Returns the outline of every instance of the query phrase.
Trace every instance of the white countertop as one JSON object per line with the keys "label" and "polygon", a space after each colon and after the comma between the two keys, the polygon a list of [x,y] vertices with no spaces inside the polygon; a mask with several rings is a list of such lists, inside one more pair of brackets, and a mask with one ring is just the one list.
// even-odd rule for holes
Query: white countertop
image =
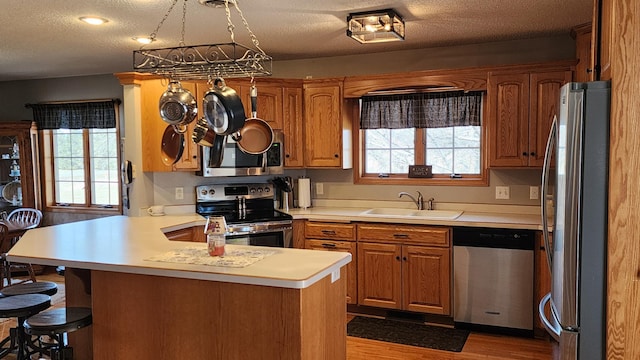
{"label": "white countertop", "polygon": [[[290,288],[306,288],[327,276],[339,277],[340,268],[351,261],[351,254],[344,252],[335,252],[282,248],[265,248],[277,253],[244,268],[223,267],[150,261],[146,259],[180,248],[199,246],[206,249],[206,243],[169,241],[162,232],[204,224],[203,218],[198,215],[166,216],[155,217],[138,217],[116,216],[33,229],[28,231],[8,253],[8,261],[96,270],[237,283]],[[228,249],[245,247],[237,245],[227,245]]]}
{"label": "white countertop", "polygon": [[481,227],[515,229],[542,230],[541,219],[539,214],[505,212],[492,212],[464,211],[460,216],[453,220],[412,218],[400,216],[378,216],[362,215],[362,213],[371,208],[343,207],[316,207],[305,209],[291,209],[288,213],[292,215],[295,219],[305,219],[317,221],[346,222],[356,221],[371,222],[415,224],[430,225],[455,226]]}

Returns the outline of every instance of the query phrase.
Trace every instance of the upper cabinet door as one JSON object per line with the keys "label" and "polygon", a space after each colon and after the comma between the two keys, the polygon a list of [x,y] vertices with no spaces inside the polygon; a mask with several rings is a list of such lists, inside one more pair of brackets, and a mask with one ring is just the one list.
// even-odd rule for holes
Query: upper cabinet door
{"label": "upper cabinet door", "polygon": [[[283,129],[283,90],[281,86],[261,86],[260,84],[256,84],[257,96],[256,107],[256,117],[257,117],[268,122],[273,129]],[[251,88],[251,84],[245,85],[241,85],[239,90],[247,118],[253,117],[251,103],[251,96],[250,92]]]}
{"label": "upper cabinet door", "polygon": [[528,166],[539,167],[543,167],[545,149],[554,116],[558,115],[560,95],[560,88],[566,83],[571,82],[572,76],[572,71],[560,71],[556,72],[534,73],[530,75],[530,116],[529,131],[529,161]]}
{"label": "upper cabinet door", "polygon": [[553,119],[558,110],[560,89],[564,84],[571,81],[573,72],[569,70],[560,70],[556,71],[507,74],[493,74],[488,77],[488,114],[487,125],[489,137],[489,167],[542,167],[547,140]]}
{"label": "upper cabinet door", "polygon": [[303,150],[304,144],[303,137],[302,104],[303,103],[302,86],[298,87],[288,87],[284,88],[283,124],[283,130],[285,138],[284,143],[284,147],[285,167],[298,167],[300,168],[304,166]]}
{"label": "upper cabinet door", "polygon": [[306,167],[325,167],[338,168],[342,166],[342,142],[341,93],[342,83],[304,83],[304,117],[305,131],[304,154]]}
{"label": "upper cabinet door", "polygon": [[528,133],[529,73],[525,74],[491,74],[488,79],[487,89],[488,95],[488,114],[487,125],[489,136],[489,160],[490,166],[499,167],[499,166],[510,167],[528,166]]}

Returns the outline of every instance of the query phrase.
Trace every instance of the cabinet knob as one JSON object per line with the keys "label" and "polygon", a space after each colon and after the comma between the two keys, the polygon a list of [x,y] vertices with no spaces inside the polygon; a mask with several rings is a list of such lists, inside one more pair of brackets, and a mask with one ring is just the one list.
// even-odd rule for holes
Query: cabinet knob
{"label": "cabinet knob", "polygon": [[589,68],[587,68],[586,71],[588,73],[592,73],[593,71],[593,69]]}
{"label": "cabinet knob", "polygon": [[288,158],[290,157],[290,154],[285,154],[285,157]]}
{"label": "cabinet knob", "polygon": [[534,157],[532,156],[535,156],[535,152],[532,152],[531,151],[530,156]]}
{"label": "cabinet knob", "polygon": [[396,260],[400,261],[398,260],[400,260],[400,256],[396,256]]}
{"label": "cabinet knob", "polygon": [[403,257],[403,260],[406,261],[407,261],[407,257]]}
{"label": "cabinet knob", "polygon": [[339,158],[339,155],[338,154],[334,154],[334,156],[335,158]]}
{"label": "cabinet knob", "polygon": [[523,152],[522,154],[523,156],[527,156],[530,155],[526,152]]}

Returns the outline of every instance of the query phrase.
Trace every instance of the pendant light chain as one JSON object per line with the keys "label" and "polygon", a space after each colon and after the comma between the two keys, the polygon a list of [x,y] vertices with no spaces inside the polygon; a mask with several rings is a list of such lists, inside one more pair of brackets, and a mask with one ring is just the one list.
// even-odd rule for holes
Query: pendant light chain
{"label": "pendant light chain", "polygon": [[[225,10],[227,21],[227,30],[228,30],[230,34],[231,42],[233,43],[235,42],[234,31],[233,33],[234,26],[232,22],[231,17],[229,6],[229,0],[225,0]],[[237,7],[237,2],[236,4],[236,9]]]}

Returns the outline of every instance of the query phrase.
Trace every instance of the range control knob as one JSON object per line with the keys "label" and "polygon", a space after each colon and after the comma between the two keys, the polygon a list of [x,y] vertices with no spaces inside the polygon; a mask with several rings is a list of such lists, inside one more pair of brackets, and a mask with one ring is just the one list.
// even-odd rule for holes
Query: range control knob
{"label": "range control knob", "polygon": [[265,193],[269,193],[270,192],[270,188],[269,187],[265,187],[264,190]]}
{"label": "range control knob", "polygon": [[215,189],[210,189],[209,191],[209,195],[213,196],[215,193]]}
{"label": "range control knob", "polygon": [[209,192],[205,189],[202,189],[200,193],[201,193],[202,196],[206,196],[208,193]]}
{"label": "range control knob", "polygon": [[252,188],[249,189],[249,193],[253,194],[254,193],[256,192],[256,189],[252,187]]}

